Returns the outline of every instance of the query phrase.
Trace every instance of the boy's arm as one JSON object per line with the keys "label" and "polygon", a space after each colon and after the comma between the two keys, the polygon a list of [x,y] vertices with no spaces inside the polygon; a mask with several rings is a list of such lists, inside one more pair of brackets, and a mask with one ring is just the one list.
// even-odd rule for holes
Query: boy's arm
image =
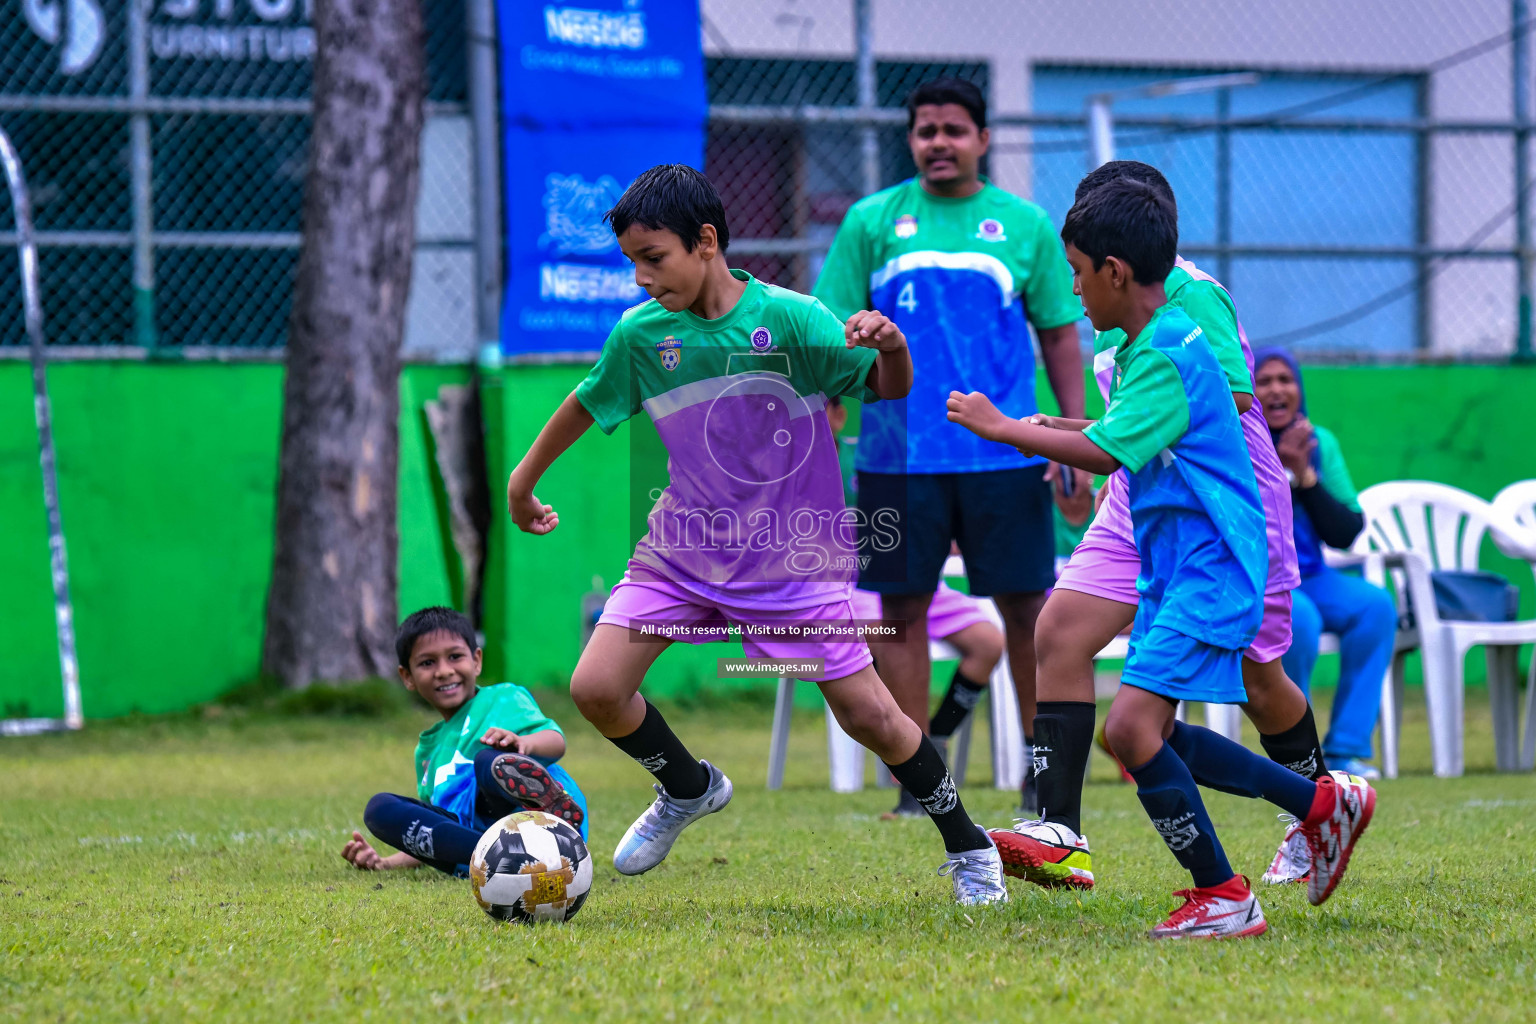
{"label": "boy's arm", "polygon": [[876,360],[867,377],[867,386],[883,400],[895,400],[903,398],[909,393],[913,380],[913,368],[904,333],[890,319],[877,311],[861,310],[849,318],[845,326],[845,340],[848,348],[867,347],[877,350]]}
{"label": "boy's arm", "polygon": [[1106,475],[1120,469],[1120,462],[1091,440],[1080,430],[1055,429],[1044,425],[1012,419],[1001,413],[985,395],[975,392],[968,394],[952,391],[947,402],[949,420],[958,423],[982,437],[1041,455],[1051,460],[1093,473]]}
{"label": "boy's arm", "polygon": [[527,755],[555,760],[563,756],[566,750],[566,743],[562,734],[556,729],[544,729],[521,735],[502,728],[492,727],[479,739],[482,744],[508,750]]}
{"label": "boy's arm", "polygon": [[1028,418],[1028,422],[1060,430],[1072,430],[1081,431],[1086,429],[1096,421],[1088,419],[1077,419],[1036,413]]}
{"label": "boy's arm", "polygon": [[555,411],[523,458],[509,476],[507,488],[508,513],[522,532],[547,534],[558,526],[558,516],[551,506],[540,503],[533,493],[533,489],[552,463],[584,434],[596,421],[573,391]]}

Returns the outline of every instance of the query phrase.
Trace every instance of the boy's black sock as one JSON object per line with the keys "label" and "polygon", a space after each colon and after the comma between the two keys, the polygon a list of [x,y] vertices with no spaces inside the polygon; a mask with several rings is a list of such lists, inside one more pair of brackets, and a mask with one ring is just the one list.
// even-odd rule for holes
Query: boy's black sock
{"label": "boy's black sock", "polygon": [[975,707],[987,684],[974,682],[964,676],[957,665],[946,694],[930,720],[929,734],[940,739],[949,737]]}
{"label": "boy's black sock", "polygon": [[653,775],[671,797],[681,800],[695,799],[703,795],[709,784],[708,770],[691,754],[669,727],[660,712],[646,700],[646,714],[639,728],[629,735],[609,739],[620,749]]}
{"label": "boy's black sock", "polygon": [[886,764],[892,774],[904,788],[915,796],[939,829],[947,851],[953,853],[985,848],[990,842],[965,811],[952,777],[933,743],[925,735],[913,757],[897,765]]}
{"label": "boy's black sock", "polygon": [[473,829],[463,827],[457,820],[418,800],[381,792],[372,797],[364,810],[364,822],[369,831],[378,839],[445,873],[455,874],[468,865],[481,834]]}
{"label": "boy's black sock", "polygon": [[1093,738],[1096,708],[1092,702],[1051,701],[1038,703],[1034,726],[1035,739],[1033,764],[1040,810],[1043,820],[1064,825],[1081,835],[1081,800]]}
{"label": "boy's black sock", "polygon": [[1283,732],[1271,735],[1260,735],[1260,744],[1270,759],[1298,774],[1315,781],[1327,771],[1311,705],[1308,703],[1305,713],[1297,723]]}
{"label": "boy's black sock", "polygon": [[1181,865],[1190,872],[1197,887],[1204,888],[1222,885],[1235,875],[1222,849],[1189,769],[1172,747],[1165,743],[1154,757],[1142,766],[1127,769],[1137,782],[1139,798],[1158,832]]}

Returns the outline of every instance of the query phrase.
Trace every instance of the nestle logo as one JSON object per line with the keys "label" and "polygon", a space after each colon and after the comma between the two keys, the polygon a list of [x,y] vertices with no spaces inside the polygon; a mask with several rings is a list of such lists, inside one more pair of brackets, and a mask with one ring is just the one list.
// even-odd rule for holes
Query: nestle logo
{"label": "nestle logo", "polygon": [[625,13],[567,7],[559,8],[548,6],[544,8],[547,39],[552,42],[597,48],[638,50],[646,47],[646,34],[644,14],[640,12]]}

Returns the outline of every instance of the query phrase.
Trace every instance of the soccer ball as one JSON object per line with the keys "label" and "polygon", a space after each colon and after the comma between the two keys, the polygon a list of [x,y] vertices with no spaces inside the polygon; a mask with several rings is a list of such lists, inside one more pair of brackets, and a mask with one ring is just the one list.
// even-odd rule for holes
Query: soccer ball
{"label": "soccer ball", "polygon": [[578,831],[562,819],[540,811],[525,811],[504,817],[491,826],[480,839],[471,858],[470,871],[473,895],[481,907],[493,918],[527,923],[564,921],[575,915],[587,898],[593,880],[592,858]]}

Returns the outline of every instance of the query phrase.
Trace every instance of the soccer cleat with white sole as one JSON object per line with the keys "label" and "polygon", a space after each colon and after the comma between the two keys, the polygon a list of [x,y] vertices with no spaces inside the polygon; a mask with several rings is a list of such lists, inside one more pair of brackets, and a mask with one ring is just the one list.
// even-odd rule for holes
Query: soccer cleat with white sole
{"label": "soccer cleat with white sole", "polygon": [[945,863],[938,869],[938,874],[952,876],[955,902],[963,906],[987,905],[1008,902],[1009,896],[1003,878],[1003,868],[997,848],[989,841],[986,848],[947,854]]}
{"label": "soccer cleat with white sole", "polygon": [[1301,826],[1311,849],[1312,872],[1308,882],[1308,902],[1315,906],[1327,900],[1343,877],[1356,843],[1371,821],[1376,803],[1376,792],[1364,779],[1338,771],[1333,771],[1317,780],[1319,793],[1312,812]]}
{"label": "soccer cleat with white sole", "polygon": [[1264,884],[1277,885],[1306,881],[1310,874],[1312,865],[1310,846],[1299,821],[1289,814],[1281,814],[1280,819],[1290,822],[1271,864],[1262,877]]}
{"label": "soccer cleat with white sole", "polygon": [[1154,939],[1178,939],[1199,938],[1216,939],[1257,936],[1267,931],[1267,922],[1246,878],[1242,876],[1237,876],[1219,886],[1176,891],[1175,895],[1183,898],[1186,902],[1161,924],[1150,930],[1149,936]]}
{"label": "soccer cleat with white sole", "polygon": [[1014,828],[989,830],[988,835],[998,849],[1005,875],[1024,879],[1047,888],[1066,887],[1089,889],[1095,884],[1088,841],[1065,825],[1041,820],[1017,819]]}
{"label": "soccer cleat with white sole", "polygon": [[708,762],[700,760],[709,774],[709,784],[704,794],[692,800],[679,800],[670,796],[659,783],[654,786],[658,798],[627,830],[613,855],[613,865],[621,874],[638,875],[653,868],[664,860],[683,829],[700,818],[723,809],[731,799],[733,790],[731,780]]}

